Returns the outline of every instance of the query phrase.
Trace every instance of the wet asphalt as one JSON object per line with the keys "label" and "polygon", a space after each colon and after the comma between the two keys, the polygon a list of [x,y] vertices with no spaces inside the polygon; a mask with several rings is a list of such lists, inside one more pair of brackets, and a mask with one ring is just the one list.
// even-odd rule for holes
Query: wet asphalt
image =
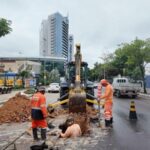
{"label": "wet asphalt", "polygon": [[[99,142],[94,148],[93,146],[93,150],[149,150],[150,148],[150,99],[148,100],[140,98],[133,99],[131,98],[118,98],[114,97],[113,116],[114,118],[113,129],[109,130],[107,135],[105,136],[103,141],[99,141]],[[137,120],[131,120],[129,119],[130,105],[131,101],[135,102],[136,113],[138,118]]]}

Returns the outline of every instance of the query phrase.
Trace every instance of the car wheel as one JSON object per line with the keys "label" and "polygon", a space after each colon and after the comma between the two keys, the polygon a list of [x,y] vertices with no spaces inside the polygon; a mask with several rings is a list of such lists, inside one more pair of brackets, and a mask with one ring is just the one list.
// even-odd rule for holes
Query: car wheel
{"label": "car wheel", "polygon": [[132,95],[132,98],[136,98],[138,96],[136,95]]}
{"label": "car wheel", "polygon": [[121,96],[119,89],[116,93],[116,95],[119,99]]}

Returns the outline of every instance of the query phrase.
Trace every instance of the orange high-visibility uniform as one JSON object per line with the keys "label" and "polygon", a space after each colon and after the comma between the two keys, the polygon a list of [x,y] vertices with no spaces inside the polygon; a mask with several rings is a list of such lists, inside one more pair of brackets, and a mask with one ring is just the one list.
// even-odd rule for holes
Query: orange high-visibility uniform
{"label": "orange high-visibility uniform", "polygon": [[105,91],[104,95],[100,96],[100,99],[105,99],[104,108],[104,114],[105,120],[110,120],[112,117],[112,112],[113,98],[113,89],[111,85],[112,84],[107,83],[109,84],[105,87]]}
{"label": "orange high-visibility uniform", "polygon": [[39,92],[37,93],[35,93],[32,98],[31,103],[31,110],[32,124],[32,128],[38,128],[36,127],[45,128],[47,127],[47,123],[45,118],[47,117],[46,101],[46,99],[44,95]]}

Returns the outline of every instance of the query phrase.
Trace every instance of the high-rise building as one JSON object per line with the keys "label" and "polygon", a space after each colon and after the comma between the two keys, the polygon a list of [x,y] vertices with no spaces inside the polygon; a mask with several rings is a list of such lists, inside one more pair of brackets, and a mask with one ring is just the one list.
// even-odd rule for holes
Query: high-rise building
{"label": "high-rise building", "polygon": [[48,16],[48,20],[43,20],[41,25],[40,36],[40,55],[43,56],[50,56],[61,57],[68,58],[68,32],[69,24],[68,17],[64,17],[59,13],[58,12]]}
{"label": "high-rise building", "polygon": [[70,34],[69,36],[68,43],[68,61],[73,61],[74,53],[74,39],[73,35]]}
{"label": "high-rise building", "polygon": [[47,20],[43,20],[41,25],[40,36],[40,46],[39,44],[40,48],[40,56],[47,56],[48,54],[48,24]]}

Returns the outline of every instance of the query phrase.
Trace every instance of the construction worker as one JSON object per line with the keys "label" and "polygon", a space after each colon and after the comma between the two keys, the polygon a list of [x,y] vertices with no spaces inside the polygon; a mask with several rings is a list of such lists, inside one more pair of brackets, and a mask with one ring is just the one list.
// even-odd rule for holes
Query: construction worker
{"label": "construction worker", "polygon": [[65,132],[66,133],[60,133],[60,137],[67,138],[73,138],[81,136],[81,129],[79,125],[74,123],[74,118],[72,117],[68,117],[67,121],[66,119],[67,128]]}
{"label": "construction worker", "polygon": [[44,97],[45,92],[45,88],[43,87],[39,87],[37,90],[37,91],[33,96],[31,100],[31,112],[32,122],[32,126],[33,136],[34,140],[39,140],[37,132],[37,128],[41,128],[41,138],[42,140],[46,140],[46,132],[47,124],[46,119],[47,115],[46,100],[45,95]]}
{"label": "construction worker", "polygon": [[102,87],[105,87],[105,93],[101,95],[101,93],[98,98],[99,103],[101,99],[105,99],[104,106],[104,113],[105,123],[105,127],[112,127],[113,119],[112,113],[113,99],[113,89],[111,85],[106,79],[103,79],[100,81],[100,85],[101,83]]}

